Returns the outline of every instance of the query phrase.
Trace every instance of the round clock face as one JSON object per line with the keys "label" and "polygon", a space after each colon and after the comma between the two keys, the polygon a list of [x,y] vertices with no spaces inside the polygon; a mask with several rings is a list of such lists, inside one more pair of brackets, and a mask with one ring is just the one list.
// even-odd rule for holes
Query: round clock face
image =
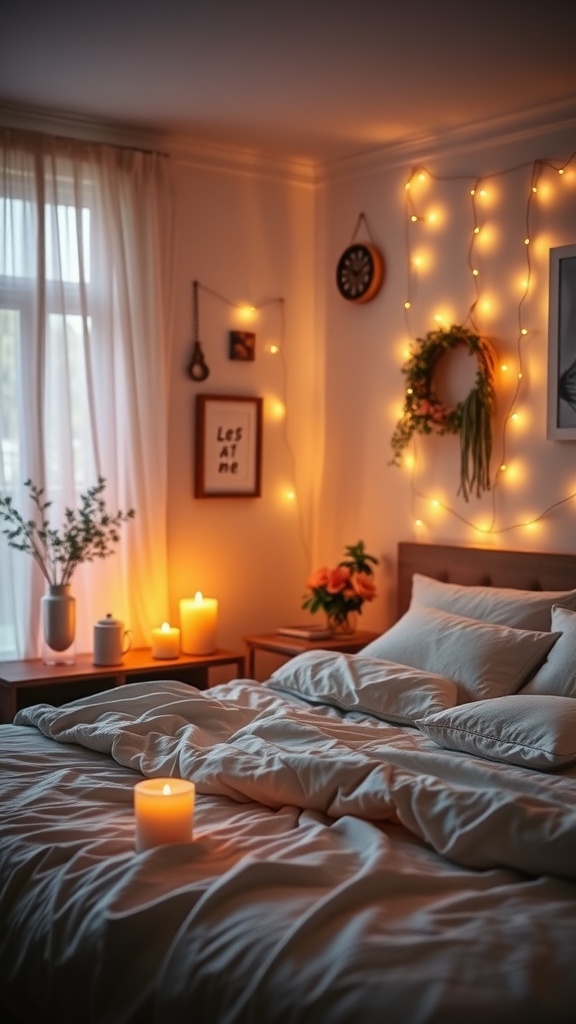
{"label": "round clock face", "polygon": [[374,298],[381,286],[383,278],[383,262],[382,257],[378,250],[372,244],[353,244],[346,249],[338,262],[336,274],[337,287],[341,295],[347,300],[358,303],[367,302]]}

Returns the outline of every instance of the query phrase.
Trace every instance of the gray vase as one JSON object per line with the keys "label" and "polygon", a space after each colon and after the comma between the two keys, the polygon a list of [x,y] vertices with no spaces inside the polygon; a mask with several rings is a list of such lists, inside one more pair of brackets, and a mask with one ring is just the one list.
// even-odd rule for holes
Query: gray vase
{"label": "gray vase", "polygon": [[41,599],[41,614],[43,645],[43,660],[48,664],[73,664],[75,653],[75,599],[71,594],[71,584],[65,585],[50,585],[47,592]]}

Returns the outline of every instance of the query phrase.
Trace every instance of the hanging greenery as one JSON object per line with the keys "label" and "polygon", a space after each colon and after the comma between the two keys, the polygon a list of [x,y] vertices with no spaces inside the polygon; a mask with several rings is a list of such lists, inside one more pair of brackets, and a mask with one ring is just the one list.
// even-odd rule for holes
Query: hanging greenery
{"label": "hanging greenery", "polygon": [[[440,329],[430,332],[423,338],[416,339],[417,346],[401,369],[406,381],[404,409],[392,436],[391,444],[394,455],[391,464],[400,465],[402,452],[410,443],[414,434],[460,434],[460,486],[458,490],[467,502],[474,489],[477,497],[490,489],[490,463],[492,448],[492,417],[495,400],[494,376],[495,352],[488,341],[460,326],[453,325],[448,329]],[[466,398],[452,407],[443,404],[437,396],[434,385],[435,371],[443,354],[463,345],[477,360],[477,369],[474,386]]]}

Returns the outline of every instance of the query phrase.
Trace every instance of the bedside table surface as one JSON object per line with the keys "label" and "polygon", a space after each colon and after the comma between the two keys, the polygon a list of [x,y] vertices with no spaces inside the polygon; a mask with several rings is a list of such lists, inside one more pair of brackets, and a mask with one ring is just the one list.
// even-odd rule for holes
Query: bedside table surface
{"label": "bedside table surface", "polygon": [[278,633],[251,634],[244,637],[244,641],[248,649],[248,676],[254,679],[255,659],[256,650],[276,654],[290,658],[307,651],[318,650],[330,650],[338,652],[358,653],[362,648],[380,635],[376,632],[358,631],[349,636],[331,637],[315,640],[308,640],[303,638],[283,635]]}

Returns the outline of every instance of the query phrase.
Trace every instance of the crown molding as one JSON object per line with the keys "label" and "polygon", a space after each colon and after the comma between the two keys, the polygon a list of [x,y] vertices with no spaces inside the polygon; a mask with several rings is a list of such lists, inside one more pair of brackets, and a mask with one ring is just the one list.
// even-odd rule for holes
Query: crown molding
{"label": "crown molding", "polygon": [[160,133],[128,125],[110,123],[97,118],[64,114],[56,111],[0,102],[0,126],[11,128],[47,133],[80,140],[166,153],[179,163],[199,169],[264,178],[309,186],[316,183],[317,166],[314,162],[274,156],[234,146],[217,145],[183,135]]}
{"label": "crown molding", "polygon": [[576,95],[568,98],[522,111],[458,127],[441,132],[434,131],[411,136],[387,145],[377,145],[357,155],[324,162],[276,156],[234,146],[218,145],[184,135],[159,133],[132,125],[114,124],[92,117],[67,115],[60,112],[0,102],[0,125],[61,135],[80,139],[167,153],[178,163],[201,170],[254,177],[311,187],[316,187],[359,178],[426,160],[467,155],[504,143],[520,143],[534,137],[541,139],[559,132],[576,130]]}
{"label": "crown molding", "polygon": [[353,179],[427,160],[447,157],[454,158],[466,155],[505,143],[520,143],[536,137],[543,139],[548,135],[576,130],[576,95],[568,98],[515,113],[472,123],[441,132],[432,132],[412,136],[401,141],[369,150],[359,155],[318,165],[316,183],[322,185]]}

